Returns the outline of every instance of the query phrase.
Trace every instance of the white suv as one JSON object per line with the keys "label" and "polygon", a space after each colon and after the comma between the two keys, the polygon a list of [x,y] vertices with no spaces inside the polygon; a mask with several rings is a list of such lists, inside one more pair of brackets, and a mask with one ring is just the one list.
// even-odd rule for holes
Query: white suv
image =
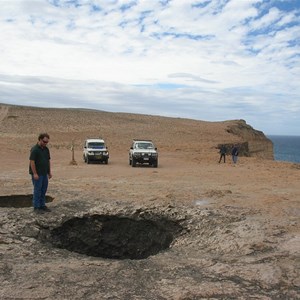
{"label": "white suv", "polygon": [[108,149],[103,139],[96,138],[92,138],[90,139],[85,140],[84,144],[83,153],[83,157],[84,161],[88,164],[92,161],[96,161],[103,162],[108,165],[109,154]]}
{"label": "white suv", "polygon": [[145,163],[156,168],[158,165],[158,155],[157,148],[156,148],[151,140],[133,140],[132,145],[130,148],[129,153],[129,163],[132,167],[136,167],[137,163],[141,164],[145,164]]}

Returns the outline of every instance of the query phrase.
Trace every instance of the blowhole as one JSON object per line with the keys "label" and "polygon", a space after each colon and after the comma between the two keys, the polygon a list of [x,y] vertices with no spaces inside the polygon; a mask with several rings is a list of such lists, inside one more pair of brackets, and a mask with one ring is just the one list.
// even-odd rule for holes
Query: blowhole
{"label": "blowhole", "polygon": [[[31,207],[33,206],[32,202],[33,196],[32,194],[26,194],[24,195],[8,195],[0,196],[0,207],[11,207],[18,208]],[[52,197],[47,195],[46,198],[46,203],[52,202],[55,199]]]}
{"label": "blowhole", "polygon": [[175,238],[179,234],[182,229],[180,225],[173,221],[163,218],[152,220],[137,220],[133,218],[107,215],[93,215],[81,218],[74,218],[67,221],[60,226],[50,231],[50,241],[55,247],[67,249],[67,250],[90,256],[114,259],[144,259],[152,255],[155,255],[168,249]]}

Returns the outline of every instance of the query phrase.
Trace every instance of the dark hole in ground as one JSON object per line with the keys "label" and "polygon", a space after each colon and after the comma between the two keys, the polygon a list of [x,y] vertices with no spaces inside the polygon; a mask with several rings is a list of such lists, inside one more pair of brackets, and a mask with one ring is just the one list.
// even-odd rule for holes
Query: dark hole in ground
{"label": "dark hole in ground", "polygon": [[52,230],[50,236],[51,242],[54,246],[90,256],[117,259],[143,259],[156,254],[163,250],[168,249],[175,236],[182,230],[181,226],[175,222],[166,219],[152,220],[137,220],[126,217],[111,216],[103,215],[94,215],[87,217],[70,219],[64,223],[59,227]]}
{"label": "dark hole in ground", "polygon": [[[0,196],[0,207],[11,207],[18,208],[31,207],[32,205],[32,199],[33,195],[32,194],[28,194],[26,195],[10,195]],[[52,202],[55,199],[52,197],[47,195],[46,198],[46,203]]]}

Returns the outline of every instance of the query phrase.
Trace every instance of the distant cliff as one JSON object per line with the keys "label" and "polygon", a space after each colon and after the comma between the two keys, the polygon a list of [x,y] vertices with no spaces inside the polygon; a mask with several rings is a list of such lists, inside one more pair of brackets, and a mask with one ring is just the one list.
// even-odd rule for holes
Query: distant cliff
{"label": "distant cliff", "polygon": [[[256,130],[249,125],[243,120],[237,120],[232,122],[227,128],[227,132],[237,136],[242,140],[237,144],[239,148],[239,151],[242,156],[257,157],[265,159],[269,159],[274,160],[273,145],[272,141],[267,138],[263,132]],[[230,143],[228,146],[232,146]]]}

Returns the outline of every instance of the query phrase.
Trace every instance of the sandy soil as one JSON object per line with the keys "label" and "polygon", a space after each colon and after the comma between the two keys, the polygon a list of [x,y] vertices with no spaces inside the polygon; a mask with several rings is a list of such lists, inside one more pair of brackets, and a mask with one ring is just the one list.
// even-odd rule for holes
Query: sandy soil
{"label": "sandy soil", "polygon": [[[43,128],[50,133],[50,145],[53,177],[50,182],[48,193],[56,199],[49,205],[57,215],[61,212],[65,201],[79,201],[89,203],[92,198],[100,201],[98,205],[111,203],[113,207],[126,207],[129,203],[141,207],[159,206],[164,207],[183,207],[191,211],[230,211],[241,217],[246,214],[251,228],[252,247],[256,247],[257,251],[264,248],[267,240],[275,242],[269,257],[275,257],[279,252],[286,259],[279,264],[288,266],[293,269],[289,274],[290,278],[286,281],[285,294],[279,291],[276,297],[268,296],[266,291],[275,287],[267,284],[264,293],[256,295],[256,299],[278,299],[284,295],[298,300],[300,285],[299,276],[300,234],[299,218],[300,214],[300,164],[287,163],[248,157],[241,157],[235,166],[228,155],[226,163],[218,163],[219,155],[215,146],[220,142],[233,141],[237,138],[226,133],[226,122],[214,123],[154,117],[148,116],[144,118],[132,115],[110,114],[103,113],[97,124],[94,120],[98,118],[95,112],[75,112],[77,119],[67,111],[46,111],[41,109],[7,108],[3,105],[0,112],[0,163],[1,167],[0,180],[0,195],[26,194],[33,193],[28,170],[28,158],[30,146],[36,142],[37,135]],[[137,291],[130,293],[132,299],[149,299],[153,296],[157,299],[200,299],[209,298],[208,289],[216,289],[212,282],[204,281],[199,282],[194,278],[193,288],[185,293],[179,291],[175,292],[175,286],[187,286],[182,276],[181,279],[169,279],[170,290],[165,283],[158,294],[147,297]],[[144,131],[145,138],[152,138],[157,145],[159,153],[159,168],[144,166],[133,168],[128,164],[128,151],[132,137],[141,137]],[[110,159],[108,165],[100,164],[85,164],[82,159],[82,144],[85,137],[94,136],[98,133],[100,126],[110,148]],[[11,278],[6,280],[9,284],[4,290],[11,295],[10,299],[18,297],[12,292],[20,282]],[[70,146],[72,140],[75,144],[75,158],[77,165],[70,164],[72,157]],[[115,296],[102,293],[102,299],[126,299],[116,292]],[[239,299],[243,293],[236,291],[222,298]],[[27,298],[39,298],[37,294],[31,293],[27,291]],[[193,247],[192,256],[195,261],[200,260]],[[26,208],[30,218],[35,218],[30,209]],[[45,298],[53,298],[56,293],[48,293]],[[158,126],[153,130],[146,120]],[[219,264],[215,274],[222,273]],[[1,230],[2,240],[5,233],[4,226]],[[215,297],[222,297],[222,293],[216,292]],[[258,228],[264,228],[264,237]],[[237,272],[231,276],[243,276]],[[9,258],[18,257],[17,252]],[[274,236],[280,237],[280,240],[274,240]],[[94,293],[90,298],[97,299]],[[197,290],[201,286],[202,294]],[[9,212],[2,209],[2,214]],[[64,298],[61,294],[55,297]],[[264,267],[268,268],[267,261]]]}
{"label": "sandy soil", "polygon": [[[128,164],[128,149],[124,149],[124,153],[111,150],[109,164],[105,165],[96,163],[88,165],[82,161],[82,149],[75,149],[75,158],[77,165],[70,164],[72,157],[72,150],[51,148],[53,178],[50,182],[48,193],[55,197],[55,201],[61,201],[61,194],[71,192],[85,193],[99,195],[105,199],[131,201],[146,203],[150,201],[156,201],[166,204],[181,204],[194,205],[198,200],[218,208],[226,205],[251,208],[261,211],[265,217],[275,218],[279,221],[288,223],[299,218],[300,180],[300,168],[298,164],[271,161],[252,158],[240,157],[236,166],[228,155],[226,163],[218,163],[219,156],[216,149],[214,154],[205,157],[195,154],[186,155],[185,151],[164,152],[159,150],[159,165],[157,169],[146,165],[133,168]],[[20,153],[12,148],[9,152],[5,147],[1,147],[0,161],[1,165],[1,194],[6,195],[14,191],[18,194],[31,193],[32,188],[28,171],[28,153]]]}

